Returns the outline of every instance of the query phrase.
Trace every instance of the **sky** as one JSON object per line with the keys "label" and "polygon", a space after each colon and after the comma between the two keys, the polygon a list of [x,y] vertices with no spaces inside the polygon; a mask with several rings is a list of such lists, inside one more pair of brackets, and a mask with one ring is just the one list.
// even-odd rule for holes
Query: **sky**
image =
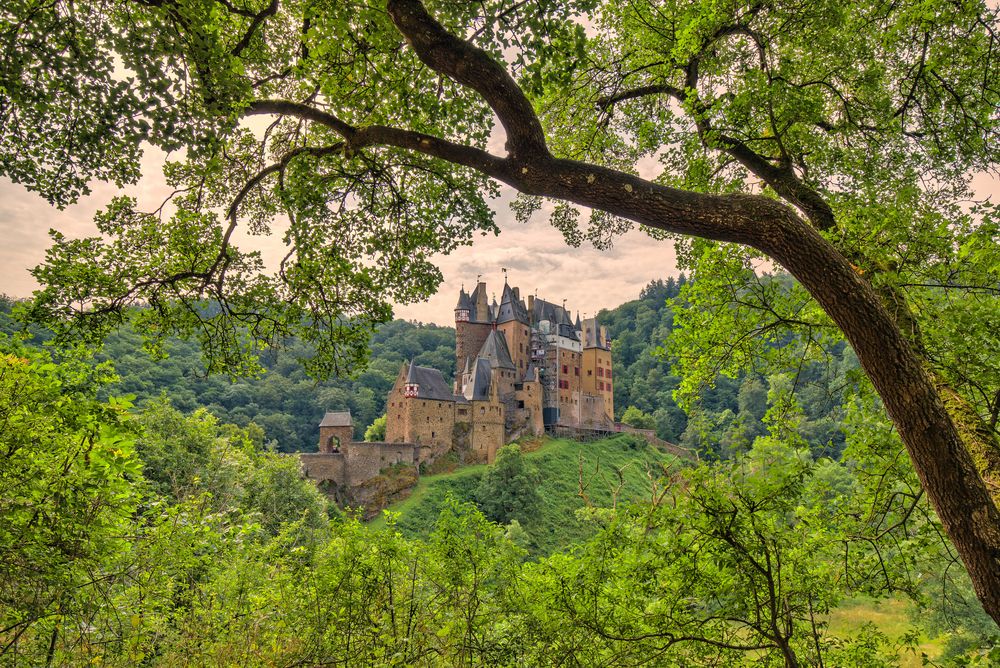
{"label": "sky", "polygon": [[[504,280],[502,269],[507,268],[510,285],[520,287],[522,295],[534,294],[556,304],[565,299],[567,307],[585,317],[635,298],[648,282],[677,275],[673,242],[653,240],[636,229],[619,238],[610,250],[598,250],[586,243],[579,248],[571,248],[541,214],[525,224],[517,223],[507,204],[513,193],[505,188],[503,197],[494,203],[500,235],[479,236],[471,246],[460,248],[448,256],[439,255],[434,258],[445,278],[437,293],[425,302],[395,305],[395,317],[452,326],[458,291],[463,285],[471,291],[479,274],[487,283],[488,291],[500,297]],[[93,215],[120,192],[136,196],[141,210],[157,208],[169,191],[160,176],[164,155],[152,149],[143,157],[143,180],[121,192],[111,184],[92,184],[93,193],[61,212],[47,204],[43,199],[6,179],[0,179],[0,294],[26,298],[38,287],[28,270],[42,261],[49,243],[48,230],[54,228],[71,238],[96,234]],[[279,239],[237,238],[239,246],[259,249],[272,267],[285,254]],[[978,197],[1000,197],[1000,179],[982,173],[974,178],[973,187]],[[494,153],[501,153],[502,136],[494,136],[489,144]],[[654,165],[640,165],[640,174],[649,177]]]}
{"label": "sky", "polygon": [[[600,251],[587,244],[572,249],[540,213],[526,224],[516,222],[507,204],[513,192],[507,189],[505,196],[493,203],[501,235],[478,236],[473,245],[434,258],[445,278],[437,294],[425,302],[395,306],[395,317],[452,326],[454,322],[454,309],[460,287],[474,288],[478,274],[483,276],[490,293],[501,294],[504,279],[502,269],[506,267],[510,284],[521,288],[522,295],[533,294],[557,304],[565,299],[568,308],[585,316],[635,298],[649,281],[677,275],[673,242],[655,241],[637,230],[622,236],[611,249]],[[92,217],[118,193],[136,196],[142,211],[156,208],[170,191],[163,182],[160,171],[164,155],[149,150],[143,159],[143,179],[136,185],[119,191],[114,185],[95,183],[90,195],[62,211],[48,205],[43,199],[6,179],[0,179],[0,293],[13,297],[28,297],[38,286],[28,270],[42,262],[49,243],[48,230],[54,228],[72,239],[97,234]],[[243,238],[236,241],[242,247],[258,248],[272,265],[284,254],[279,239]]]}

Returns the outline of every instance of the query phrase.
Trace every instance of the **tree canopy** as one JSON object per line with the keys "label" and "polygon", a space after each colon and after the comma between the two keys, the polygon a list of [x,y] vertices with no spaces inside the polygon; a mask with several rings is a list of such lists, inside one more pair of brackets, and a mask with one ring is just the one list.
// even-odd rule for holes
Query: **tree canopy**
{"label": "tree canopy", "polygon": [[[790,327],[809,345],[845,335],[888,413],[989,614],[1000,621],[1000,447],[997,442],[998,218],[990,203],[968,206],[970,172],[995,169],[1000,101],[996,10],[979,1],[927,0],[919,3],[674,1],[663,3],[576,0],[563,2],[375,0],[333,4],[317,0],[118,0],[106,3],[18,0],[4,6],[0,68],[0,171],[59,205],[73,201],[92,179],[134,181],[143,142],[181,153],[164,171],[176,191],[170,206],[146,213],[122,197],[97,216],[101,237],[77,240],[59,236],[35,275],[44,286],[31,313],[59,330],[99,337],[130,318],[153,344],[170,332],[199,338],[212,369],[254,370],[256,349],[294,333],[316,348],[306,364],[317,375],[349,370],[362,363],[368,332],[390,314],[390,303],[422,298],[441,280],[429,257],[469,242],[476,231],[496,231],[487,200],[501,182],[522,192],[516,212],[529,216],[545,197],[557,201],[551,220],[571,243],[606,245],[635,223],[657,238],[674,237],[696,280],[687,287],[688,299],[720,305],[700,335],[709,343],[768,341]],[[236,248],[232,234],[239,225],[252,234],[280,234],[289,251],[279,266],[266,270],[259,255]],[[688,367],[693,380],[746,365],[748,346],[713,345]],[[785,293],[755,283],[752,267],[766,257],[785,267],[802,286]],[[504,150],[488,151],[494,125],[504,133]],[[593,211],[584,225],[577,206]]]}

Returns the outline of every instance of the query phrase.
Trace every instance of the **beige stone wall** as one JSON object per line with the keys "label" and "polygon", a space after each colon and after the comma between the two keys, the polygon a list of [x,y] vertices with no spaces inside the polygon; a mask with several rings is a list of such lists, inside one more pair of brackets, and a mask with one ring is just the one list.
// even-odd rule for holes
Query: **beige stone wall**
{"label": "beige stone wall", "polygon": [[605,410],[608,419],[613,420],[614,414],[613,373],[611,359],[611,352],[602,348],[588,348],[583,351],[582,358],[582,391],[591,394],[599,394],[603,397]]}
{"label": "beige stone wall", "polygon": [[490,463],[494,460],[497,450],[504,445],[505,435],[505,418],[504,407],[500,402],[492,401],[472,401],[472,421],[470,435],[470,450],[476,460]]}
{"label": "beige stone wall", "polygon": [[590,394],[581,392],[578,398],[578,404],[580,408],[578,427],[585,429],[613,430],[613,422],[607,415],[603,396],[599,394]]}
{"label": "beige stone wall", "polygon": [[347,477],[345,466],[346,457],[343,452],[330,454],[318,453],[299,453],[299,459],[304,477],[318,482],[325,481],[332,481],[340,485],[345,485]]}
{"label": "beige stone wall", "polygon": [[582,387],[582,356],[580,352],[564,349],[558,350],[557,367],[559,382],[557,386],[559,414],[559,423],[566,425],[578,425],[580,417],[579,395]]}
{"label": "beige stone wall", "polygon": [[404,442],[430,446],[434,457],[450,450],[455,420],[455,402],[415,398],[402,398],[405,407]]}
{"label": "beige stone wall", "polygon": [[394,385],[390,391],[386,403],[386,434],[385,438],[387,442],[407,442],[406,433],[408,406],[404,397],[404,387],[408,369],[407,365],[403,363]]}
{"label": "beige stone wall", "polygon": [[514,386],[519,378],[517,372],[509,369],[497,368],[493,370],[494,381],[496,384],[498,393],[501,398],[510,397],[514,392]]}
{"label": "beige stone wall", "polygon": [[383,469],[398,464],[416,465],[418,456],[418,449],[413,444],[399,443],[374,443],[356,442],[350,444],[346,449],[346,482],[351,487],[359,486],[379,475]]}
{"label": "beige stone wall", "polygon": [[522,378],[530,363],[530,329],[528,325],[515,321],[511,321],[498,325],[497,330],[504,334],[512,360],[517,371],[516,376],[518,380]]}
{"label": "beige stone wall", "polygon": [[478,354],[493,327],[488,323],[456,322],[456,377],[460,376],[464,368],[466,358],[474,359]]}
{"label": "beige stone wall", "polygon": [[420,448],[413,444],[374,442],[353,442],[345,445],[340,453],[301,453],[299,457],[304,476],[317,482],[330,481],[345,489],[354,488],[379,475],[383,469],[399,464],[414,465],[418,463]]}
{"label": "beige stone wall", "polygon": [[519,406],[518,410],[532,435],[541,435],[544,431],[542,393],[542,386],[540,382],[526,382],[521,385],[522,389],[515,392],[515,398]]}
{"label": "beige stone wall", "polygon": [[322,453],[329,453],[342,448],[353,440],[353,427],[349,426],[329,426],[325,427],[320,427],[320,431],[318,451]]}

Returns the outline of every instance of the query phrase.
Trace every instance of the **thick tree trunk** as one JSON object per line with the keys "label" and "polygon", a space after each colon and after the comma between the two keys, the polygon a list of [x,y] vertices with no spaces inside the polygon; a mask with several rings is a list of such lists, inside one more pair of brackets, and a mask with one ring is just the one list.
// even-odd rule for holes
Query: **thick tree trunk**
{"label": "thick tree trunk", "polygon": [[251,113],[292,113],[329,126],[342,135],[352,151],[380,143],[414,150],[481,171],[525,193],[555,198],[598,209],[662,230],[749,245],[771,256],[799,280],[843,331],[880,396],[909,453],[915,469],[947,533],[962,558],[984,609],[1000,625],[1000,512],[916,350],[904,336],[870,285],[856,273],[848,260],[790,207],[762,196],[701,194],[666,187],[612,169],[552,157],[546,146],[544,132],[532,106],[504,67],[483,51],[447,31],[427,13],[420,0],[387,0],[386,9],[397,28],[426,66],[479,93],[493,109],[507,133],[507,158],[424,134],[377,126],[355,129],[330,114],[279,101],[268,101],[251,108]]}
{"label": "thick tree trunk", "polygon": [[880,396],[908,451],[919,478],[968,571],[977,594],[986,611],[1000,625],[1000,512],[929,373],[869,284],[859,276],[846,258],[789,207],[764,197],[699,195],[676,191],[619,172],[565,160],[545,160],[520,167],[508,182],[525,192],[559,198],[606,211],[655,228],[749,245],[771,256],[797,278],[843,331]]}

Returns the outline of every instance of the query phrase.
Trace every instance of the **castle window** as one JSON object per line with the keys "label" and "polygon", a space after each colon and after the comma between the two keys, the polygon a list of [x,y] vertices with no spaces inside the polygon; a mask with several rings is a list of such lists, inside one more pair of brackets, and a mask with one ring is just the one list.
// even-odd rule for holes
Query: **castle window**
{"label": "castle window", "polygon": [[436,434],[433,430],[431,433],[432,438],[433,438],[437,435]]}
{"label": "castle window", "polygon": [[590,376],[592,376],[593,372],[593,370],[589,369],[587,371],[587,375]]}
{"label": "castle window", "polygon": [[597,373],[598,377],[604,377],[604,369],[600,367],[597,369]]}
{"label": "castle window", "polygon": [[564,374],[568,374],[568,366],[564,364],[563,366],[562,364],[562,373]]}
{"label": "castle window", "polygon": [[612,372],[610,368],[607,370],[606,377],[610,379],[612,376]]}
{"label": "castle window", "polygon": [[576,376],[580,376],[580,369],[579,367],[575,367],[574,369],[575,373]]}
{"label": "castle window", "polygon": [[524,409],[525,407],[524,401],[522,400],[520,400],[517,402],[519,410],[520,409]]}

